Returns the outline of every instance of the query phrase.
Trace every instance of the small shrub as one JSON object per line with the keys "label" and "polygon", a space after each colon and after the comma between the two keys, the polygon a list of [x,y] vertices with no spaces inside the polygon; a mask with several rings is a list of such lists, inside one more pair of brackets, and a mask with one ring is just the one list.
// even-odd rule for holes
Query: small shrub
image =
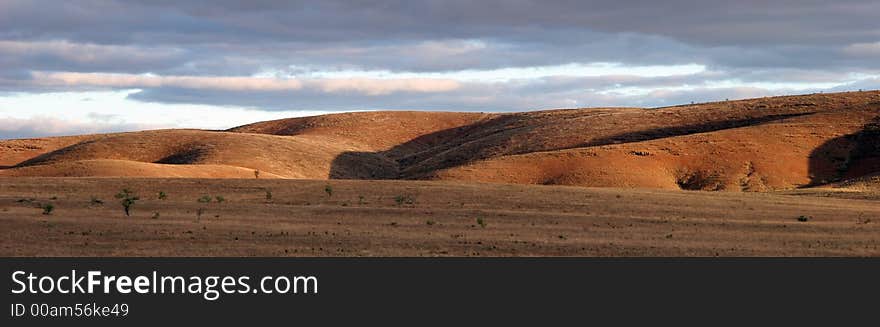
{"label": "small shrub", "polygon": [[167,199],[167,195],[164,191],[160,191],[159,193],[158,191],[158,199],[163,200]]}
{"label": "small shrub", "polygon": [[481,228],[485,228],[487,225],[485,221],[481,218],[477,218],[476,220],[477,224],[481,226]]}
{"label": "small shrub", "polygon": [[254,170],[254,173],[255,179],[259,179],[260,173],[260,171],[258,170]]}
{"label": "small shrub", "polygon": [[54,205],[52,204],[46,204],[42,206],[43,211],[43,215],[50,215],[54,209]]}
{"label": "small shrub", "polygon": [[206,195],[204,196],[203,196],[198,199],[197,198],[197,202],[202,203],[209,203],[212,201],[212,197]]}
{"label": "small shrub", "polygon": [[154,212],[154,213],[151,218],[154,219],[158,219],[160,217],[160,213],[158,212]]}
{"label": "small shrub", "polygon": [[435,221],[431,220],[427,220],[426,223],[426,225],[431,226],[435,225],[436,223]]}
{"label": "small shrub", "polygon": [[394,200],[397,205],[397,206],[401,206],[405,204],[410,205],[414,204],[415,200],[413,196],[409,195],[399,195],[395,196]]}
{"label": "small shrub", "polygon": [[363,195],[359,195],[358,198],[359,198],[358,203],[359,205],[363,205],[367,202],[365,202],[365,197]]}
{"label": "small shrub", "polygon": [[802,215],[797,218],[797,221],[802,222],[807,222],[809,221],[811,217],[806,216]]}
{"label": "small shrub", "polygon": [[266,190],[265,193],[265,197],[266,201],[272,201],[273,196],[271,191],[270,190]]}
{"label": "small shrub", "polygon": [[225,202],[225,198],[222,196],[216,196],[215,198],[218,203],[222,203]]}
{"label": "small shrub", "polygon": [[120,193],[116,194],[116,198],[121,200],[122,205],[126,216],[130,216],[130,210],[131,208],[139,198],[134,193],[127,189],[123,189]]}
{"label": "small shrub", "polygon": [[100,206],[104,204],[104,201],[98,198],[93,196],[90,201],[90,205],[95,206]]}
{"label": "small shrub", "polygon": [[326,185],[324,189],[325,193],[329,194],[328,195],[328,196],[332,196],[333,192],[333,189],[331,185]]}

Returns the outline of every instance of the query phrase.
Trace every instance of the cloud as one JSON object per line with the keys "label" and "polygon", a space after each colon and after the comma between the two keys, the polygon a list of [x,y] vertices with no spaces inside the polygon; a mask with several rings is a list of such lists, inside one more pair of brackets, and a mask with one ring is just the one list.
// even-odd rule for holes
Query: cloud
{"label": "cloud", "polygon": [[161,125],[151,124],[112,123],[102,122],[73,121],[43,116],[39,116],[25,119],[5,117],[7,118],[0,118],[0,139],[10,139],[55,136],[74,135],[117,132],[154,129],[158,128],[169,127]]}
{"label": "cloud", "polygon": [[[262,68],[281,69],[289,65],[346,68],[429,71],[563,64],[573,62],[615,61],[630,64],[669,63],[696,63],[738,67],[781,65],[808,67],[836,65],[878,67],[876,60],[848,58],[838,50],[851,44],[877,42],[880,36],[875,13],[880,11],[880,3],[871,0],[838,2],[818,1],[688,1],[682,0],[643,2],[502,0],[472,1],[412,1],[402,6],[334,0],[304,2],[244,1],[69,1],[63,2],[37,1],[5,1],[0,14],[0,38],[17,42],[65,42],[93,47],[91,51],[124,51],[145,48],[141,55],[164,53],[172,57],[152,64],[135,65],[139,71],[161,74],[246,75]],[[177,62],[176,54],[183,54],[187,59]]]}
{"label": "cloud", "polygon": [[85,43],[75,43],[64,40],[46,41],[20,41],[0,40],[0,68],[24,68],[32,70],[85,70],[120,71],[135,72],[156,69],[167,69],[186,62],[185,51],[172,47],[102,45]]}
{"label": "cloud", "polygon": [[129,88],[169,88],[200,89],[230,91],[260,91],[267,92],[292,91],[308,88],[328,93],[347,92],[355,92],[371,95],[383,95],[399,92],[443,92],[453,90],[459,87],[459,82],[446,79],[413,78],[397,79],[340,78],[336,79],[308,79],[304,80],[260,77],[190,76],[160,76],[98,73],[60,73],[34,72],[33,77],[33,84],[48,86]]}
{"label": "cloud", "polygon": [[131,88],[143,88],[176,87],[192,89],[210,89],[232,91],[272,91],[295,90],[302,88],[302,83],[297,80],[285,80],[270,78],[240,77],[208,77],[186,76],[157,76],[122,74],[94,73],[58,73],[36,72],[33,75],[33,83],[40,85],[53,86],[88,87]]}
{"label": "cloud", "polygon": [[880,42],[876,42],[872,43],[860,43],[852,44],[848,46],[843,50],[846,54],[854,56],[863,57],[871,57],[875,59],[880,55]]}
{"label": "cloud", "polygon": [[[684,102],[855,88],[876,88],[880,69],[880,24],[877,20],[880,2],[869,0],[837,1],[799,0],[690,1],[686,0],[655,1],[423,0],[398,4],[390,2],[316,1],[212,1],[76,0],[72,1],[0,0],[0,99],[65,92],[106,91],[125,93],[120,100],[95,100],[91,106],[153,108],[189,104],[208,106],[217,112],[240,106],[273,116],[287,110],[342,111],[369,109],[414,109],[488,111],[514,111],[547,108],[602,106],[659,106]],[[122,124],[122,120],[96,116],[93,123]],[[191,111],[171,110],[168,115],[181,118]],[[23,109],[0,109],[13,111],[16,118],[28,116]],[[149,114],[127,122],[150,122]],[[602,64],[617,67],[595,73]]]}

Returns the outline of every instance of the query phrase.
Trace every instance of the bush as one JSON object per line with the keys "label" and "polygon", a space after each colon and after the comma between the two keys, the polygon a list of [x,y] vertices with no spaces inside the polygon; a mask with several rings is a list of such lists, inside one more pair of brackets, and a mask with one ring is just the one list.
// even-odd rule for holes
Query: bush
{"label": "bush", "polygon": [[797,221],[801,222],[805,222],[809,221],[811,217],[806,216],[802,215],[797,218]]}
{"label": "bush", "polygon": [[273,196],[271,191],[270,190],[266,190],[265,193],[265,197],[266,201],[272,201]]}
{"label": "bush", "polygon": [[216,196],[215,198],[218,203],[222,203],[225,202],[225,198],[222,196]]}
{"label": "bush", "polygon": [[333,192],[333,189],[331,185],[326,185],[324,189],[325,193],[329,194],[328,195],[328,196],[332,196]]}
{"label": "bush", "polygon": [[122,205],[126,216],[130,216],[130,210],[131,208],[139,198],[131,191],[127,189],[123,189],[120,193],[116,194],[116,198],[121,200]]}
{"label": "bush", "polygon": [[158,191],[158,199],[163,200],[167,199],[167,195],[164,191],[160,191],[159,193]]}
{"label": "bush", "polygon": [[396,205],[400,206],[404,204],[410,205],[414,204],[415,200],[413,196],[409,195],[398,195],[394,198]]}
{"label": "bush", "polygon": [[46,204],[42,206],[43,211],[43,215],[50,215],[54,209],[54,205],[52,204]]}
{"label": "bush", "polygon": [[90,205],[96,206],[103,205],[104,203],[104,201],[93,196],[90,201]]}
{"label": "bush", "polygon": [[477,224],[481,226],[481,228],[485,228],[487,225],[485,221],[481,218],[477,218],[476,220]]}
{"label": "bush", "polygon": [[159,212],[155,212],[151,218],[154,219],[158,219],[160,217],[160,213]]}
{"label": "bush", "polygon": [[196,202],[203,203],[209,203],[212,201],[212,197],[208,196],[209,195],[205,195],[196,200],[198,201]]}

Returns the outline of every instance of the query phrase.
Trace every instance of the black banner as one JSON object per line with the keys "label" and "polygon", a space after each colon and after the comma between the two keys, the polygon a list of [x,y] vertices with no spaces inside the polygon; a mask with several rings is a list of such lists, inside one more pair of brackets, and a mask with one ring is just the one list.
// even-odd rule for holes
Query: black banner
{"label": "black banner", "polygon": [[[880,259],[687,259],[443,258],[407,259],[398,258],[342,259],[295,258],[218,259],[198,258],[150,259],[131,258],[78,259],[9,258],[0,260],[4,277],[4,326],[61,324],[72,325],[123,325],[129,323],[248,323],[274,321],[290,325],[303,323],[375,325],[393,323],[409,325],[438,324],[474,325],[478,322],[546,325],[557,322],[585,324],[601,321],[666,324],[685,321],[726,322],[734,321],[757,322],[759,317],[775,317],[779,322],[808,321],[815,323],[826,319],[834,325],[874,318],[880,286]],[[183,284],[193,288],[181,293]],[[89,293],[89,281],[96,282]]]}

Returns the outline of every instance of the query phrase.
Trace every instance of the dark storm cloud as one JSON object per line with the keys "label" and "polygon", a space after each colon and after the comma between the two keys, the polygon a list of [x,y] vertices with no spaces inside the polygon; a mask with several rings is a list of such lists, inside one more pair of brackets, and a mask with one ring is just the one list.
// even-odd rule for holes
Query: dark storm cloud
{"label": "dark storm cloud", "polygon": [[[877,17],[880,1],[599,1],[415,1],[399,2],[377,1],[67,1],[12,1],[0,3],[0,38],[8,40],[67,40],[75,42],[189,50],[190,64],[225,62],[229,58],[261,58],[269,66],[321,64],[397,70],[440,70],[615,60],[636,63],[697,61],[726,66],[806,66],[817,63],[858,66],[878,65],[868,58],[849,57],[839,51],[848,45],[880,41]],[[437,58],[431,56],[439,47],[423,46],[424,40],[443,42],[459,40],[483,40],[491,47]],[[170,67],[157,62],[152,71],[164,71]],[[177,71],[186,69],[185,63],[179,63]]]}
{"label": "dark storm cloud", "polygon": [[[253,41],[292,39],[310,41],[335,41],[405,39],[477,38],[494,37],[515,39],[534,31],[584,29],[616,33],[621,32],[662,35],[689,42],[714,45],[779,44],[846,44],[861,40],[877,41],[876,13],[880,11],[877,1],[826,1],[804,0],[764,1],[753,0],[735,1],[563,1],[486,0],[482,1],[455,0],[417,1],[226,1],[152,1],[8,1],[0,8],[5,10],[3,30],[26,37],[64,35],[82,40],[112,42],[187,40],[192,41],[228,40]],[[118,29],[98,29],[94,27],[113,27]]]}

